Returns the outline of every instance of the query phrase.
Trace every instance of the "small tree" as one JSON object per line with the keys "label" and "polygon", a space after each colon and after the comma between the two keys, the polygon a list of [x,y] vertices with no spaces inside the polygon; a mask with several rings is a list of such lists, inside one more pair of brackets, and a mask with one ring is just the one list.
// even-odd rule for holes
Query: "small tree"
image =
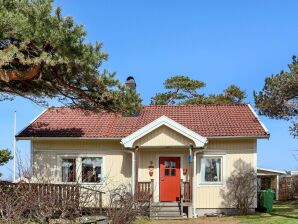
{"label": "small tree", "polygon": [[[0,150],[0,166],[2,166],[8,162],[9,160],[13,159],[13,156],[11,155],[11,151],[10,151],[6,149],[2,149],[4,150]],[[0,178],[2,176],[1,172],[0,174]]]}
{"label": "small tree", "polygon": [[107,211],[107,215],[111,221],[111,224],[127,224],[131,223],[139,216],[148,215],[150,195],[143,195],[142,202],[137,201],[131,193],[126,185],[121,185],[109,191],[109,198]]}
{"label": "small tree", "polygon": [[234,170],[231,175],[226,182],[226,190],[221,190],[221,194],[223,198],[223,203],[225,207],[230,208],[237,208],[242,216],[243,215],[248,214],[250,209],[253,208],[254,202],[257,196],[257,180],[256,171],[252,168],[250,164],[245,163],[243,160],[239,159],[234,164]]}

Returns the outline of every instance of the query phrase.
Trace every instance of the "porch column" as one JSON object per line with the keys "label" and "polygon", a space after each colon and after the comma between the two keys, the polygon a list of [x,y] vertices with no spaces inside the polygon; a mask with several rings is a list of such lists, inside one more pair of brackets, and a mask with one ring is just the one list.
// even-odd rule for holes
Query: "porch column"
{"label": "porch column", "polygon": [[135,192],[135,151],[127,149],[124,149],[125,154],[126,153],[130,153],[131,155],[131,182],[130,180],[131,188],[131,193],[134,198]]}

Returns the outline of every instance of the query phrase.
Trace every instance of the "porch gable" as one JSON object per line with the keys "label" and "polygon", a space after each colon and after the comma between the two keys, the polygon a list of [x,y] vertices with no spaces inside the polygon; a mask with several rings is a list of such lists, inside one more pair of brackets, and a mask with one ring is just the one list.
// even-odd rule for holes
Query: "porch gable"
{"label": "porch gable", "polygon": [[[127,148],[131,148],[132,146],[136,144],[134,143],[146,135],[150,134],[151,132],[151,138],[158,138],[166,136],[167,137],[172,139],[178,136],[179,136],[181,140],[181,135],[185,138],[183,139],[188,139],[189,143],[193,143],[195,147],[204,147],[207,142],[207,138],[204,137],[198,134],[182,125],[175,121],[165,116],[161,116],[161,117],[141,128],[135,132],[126,137],[121,140],[121,144],[122,144]],[[166,131],[166,133],[162,133],[161,135],[160,131],[161,131],[167,130],[160,127],[162,127],[162,126],[172,130],[170,131]],[[174,133],[172,132],[176,132],[175,136],[170,136]],[[185,140],[182,141],[185,143]]]}

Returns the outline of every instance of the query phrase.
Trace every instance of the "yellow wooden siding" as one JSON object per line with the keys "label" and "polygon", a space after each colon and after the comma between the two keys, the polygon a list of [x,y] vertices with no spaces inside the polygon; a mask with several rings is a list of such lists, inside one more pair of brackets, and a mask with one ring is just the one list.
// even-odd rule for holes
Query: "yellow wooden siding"
{"label": "yellow wooden siding", "polygon": [[[33,141],[33,168],[38,182],[52,182],[57,183],[61,182],[61,166],[59,166],[59,160],[63,157],[77,157],[97,155],[103,156],[104,160],[103,167],[104,176],[107,178],[102,185],[97,186],[97,189],[107,192],[117,186],[123,184],[130,188],[131,174],[131,155],[122,151],[120,143],[115,141],[78,140],[65,141],[59,140],[37,141]],[[107,202],[109,196],[108,193],[104,195],[104,203]],[[89,187],[94,188],[92,184]],[[89,184],[83,184],[87,186]]]}
{"label": "yellow wooden siding", "polygon": [[[131,178],[131,155],[122,151],[120,143],[120,140],[111,141],[87,140],[76,140],[41,140],[37,140],[33,141],[33,164],[36,170],[38,170],[39,176],[54,182],[59,182],[61,179],[59,172],[61,168],[58,164],[59,156],[66,155],[90,155],[99,154],[104,156],[105,161],[103,170],[108,177],[108,182],[105,182],[110,186],[100,186],[103,190],[107,192],[114,186],[122,184],[129,185]],[[166,127],[162,127],[157,132],[139,140],[138,144],[141,146],[139,156],[140,160],[139,165],[139,181],[149,181],[154,177],[155,191],[154,199],[158,201],[158,169],[159,165],[158,160],[158,155],[182,155],[183,159],[183,168],[188,168],[188,145],[190,140],[179,134],[173,135]],[[227,139],[225,140],[209,140],[206,151],[207,154],[224,154],[226,158],[225,163],[225,168],[226,176],[223,178],[228,178],[229,174],[234,170],[234,162],[240,159],[248,163],[255,164],[256,139],[248,140]],[[198,186],[197,187],[197,201],[196,199],[197,208],[219,208],[223,207],[220,192],[225,187],[219,186]],[[151,160],[154,166],[154,173],[153,177],[149,177],[149,167]],[[183,179],[188,181],[188,176],[181,175]],[[109,197],[106,193],[104,201]]]}
{"label": "yellow wooden siding", "polygon": [[163,126],[160,127],[156,129],[139,139],[133,144],[136,146],[151,147],[172,146],[183,146],[195,143],[191,140],[171,129],[163,125]]}
{"label": "yellow wooden siding", "polygon": [[[246,140],[235,140],[209,140],[207,150],[203,155],[220,155],[226,157],[223,161],[223,168],[223,184],[235,169],[235,164],[240,159],[246,163],[249,164],[256,169],[255,165],[256,163],[256,139]],[[197,208],[224,208],[228,207],[223,201],[221,191],[227,191],[225,184],[218,186],[212,186],[208,185],[206,186],[199,184],[201,179],[201,175],[199,172],[197,175],[197,198],[196,202]],[[198,155],[197,161],[198,169],[200,165],[200,156]]]}

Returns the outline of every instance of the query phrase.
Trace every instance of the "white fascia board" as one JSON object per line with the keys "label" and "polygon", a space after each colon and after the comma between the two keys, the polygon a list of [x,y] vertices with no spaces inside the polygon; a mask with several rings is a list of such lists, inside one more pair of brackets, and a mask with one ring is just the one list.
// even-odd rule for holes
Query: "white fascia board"
{"label": "white fascia board", "polygon": [[269,131],[264,124],[259,118],[257,114],[253,108],[250,104],[247,104],[251,111],[257,119],[267,134],[270,135],[270,132]]}
{"label": "white fascia board", "polygon": [[112,140],[116,140],[120,141],[122,138],[115,137],[115,138],[96,137],[16,137],[17,140],[104,140],[102,141],[106,140],[108,141]]}
{"label": "white fascia board", "polygon": [[280,174],[286,174],[286,172],[282,171],[275,170],[262,168],[257,168],[257,171],[261,171],[262,173],[262,171],[275,173]]}
{"label": "white fascia board", "polygon": [[211,140],[214,139],[236,139],[234,138],[241,139],[267,139],[269,138],[269,134],[268,136],[206,136],[206,138]]}
{"label": "white fascia board", "polygon": [[28,127],[34,122],[49,109],[47,108],[45,109],[38,115],[27,125],[18,132],[15,137],[17,136]]}
{"label": "white fascia board", "polygon": [[194,141],[195,145],[195,147],[202,147],[208,142],[207,138],[204,137],[198,134],[182,125],[175,121],[165,116],[161,116],[161,117],[157,119],[143,127],[137,130],[137,131],[126,137],[121,140],[121,144],[123,144],[125,148],[130,148],[132,147],[134,142],[147,134],[160,127],[164,125],[186,137]]}

